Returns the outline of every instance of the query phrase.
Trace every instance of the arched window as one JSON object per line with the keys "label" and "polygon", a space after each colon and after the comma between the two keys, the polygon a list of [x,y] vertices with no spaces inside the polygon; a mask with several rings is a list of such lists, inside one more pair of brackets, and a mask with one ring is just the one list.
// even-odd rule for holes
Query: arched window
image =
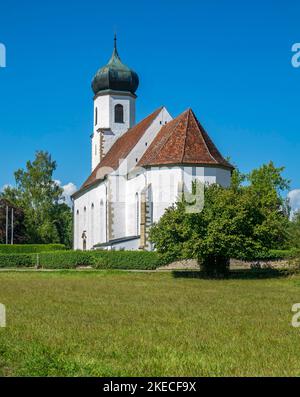
{"label": "arched window", "polygon": [[98,123],[98,109],[96,106],[95,111],[95,127]]}
{"label": "arched window", "polygon": [[139,195],[137,192],[135,196],[136,206],[136,235],[139,235],[140,225],[140,208]]}
{"label": "arched window", "polygon": [[118,103],[115,107],[115,123],[124,123],[124,113],[123,106],[119,104]]}
{"label": "arched window", "polygon": [[94,244],[94,203],[91,204],[90,222],[90,232],[89,234],[92,247]]}
{"label": "arched window", "polygon": [[102,199],[100,201],[100,242],[105,242],[106,240],[106,216],[105,212],[104,203]]}

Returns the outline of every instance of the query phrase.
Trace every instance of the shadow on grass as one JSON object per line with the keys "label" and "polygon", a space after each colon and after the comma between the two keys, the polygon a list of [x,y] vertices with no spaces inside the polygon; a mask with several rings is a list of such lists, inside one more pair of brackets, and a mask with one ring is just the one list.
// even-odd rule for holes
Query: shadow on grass
{"label": "shadow on grass", "polygon": [[183,278],[204,279],[213,279],[217,280],[232,279],[260,279],[279,278],[286,277],[290,274],[285,271],[277,269],[241,269],[237,270],[231,270],[227,276],[221,277],[211,277],[200,271],[173,271],[172,274],[174,278]]}

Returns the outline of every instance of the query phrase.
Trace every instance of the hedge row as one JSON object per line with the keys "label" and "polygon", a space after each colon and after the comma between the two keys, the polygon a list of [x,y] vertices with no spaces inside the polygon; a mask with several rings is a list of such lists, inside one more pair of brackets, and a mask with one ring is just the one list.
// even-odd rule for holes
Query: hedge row
{"label": "hedge row", "polygon": [[28,267],[32,267],[34,266],[34,262],[36,259],[36,255],[32,254],[0,254],[0,268],[7,268]]}
{"label": "hedge row", "polygon": [[275,260],[290,259],[300,256],[300,250],[298,249],[292,249],[288,250],[269,250],[268,254],[260,255],[258,259],[265,260]]}
{"label": "hedge row", "polygon": [[67,248],[62,244],[24,244],[6,245],[0,244],[0,254],[14,254],[33,253],[50,252],[55,251],[64,250]]}
{"label": "hedge row", "polygon": [[153,252],[137,251],[95,251],[91,252],[75,251],[57,251],[55,252],[46,252],[38,254],[12,254],[8,255],[0,254],[0,268],[33,267],[38,264],[40,268],[53,269],[74,269],[79,266],[90,266],[96,269],[131,269],[150,270],[155,269],[161,265],[157,253]]}

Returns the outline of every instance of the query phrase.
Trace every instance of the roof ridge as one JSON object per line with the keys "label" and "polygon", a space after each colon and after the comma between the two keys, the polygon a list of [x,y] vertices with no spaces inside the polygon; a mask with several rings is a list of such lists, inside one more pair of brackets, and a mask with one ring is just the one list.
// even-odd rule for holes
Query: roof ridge
{"label": "roof ridge", "polygon": [[204,129],[204,128],[199,122],[197,118],[193,112],[192,111],[193,115],[193,116],[196,122],[201,134],[200,134],[203,141],[210,157],[211,157],[217,165],[218,161],[213,157],[207,144],[205,139],[204,138],[202,134],[203,134],[204,131],[207,134],[205,130]]}
{"label": "roof ridge", "polygon": [[230,169],[233,169],[232,165],[226,161],[209,136],[204,127],[200,124],[191,107],[166,125],[164,125],[158,133],[149,147],[140,160],[139,165],[144,166],[157,166],[155,165],[165,166],[173,164],[192,164],[204,166],[222,167]]}
{"label": "roof ridge", "polygon": [[190,107],[186,112],[187,112],[187,123],[185,131],[185,136],[183,148],[182,159],[181,157],[181,161],[182,163],[185,155],[185,153],[186,145],[188,129],[189,125],[191,111]]}

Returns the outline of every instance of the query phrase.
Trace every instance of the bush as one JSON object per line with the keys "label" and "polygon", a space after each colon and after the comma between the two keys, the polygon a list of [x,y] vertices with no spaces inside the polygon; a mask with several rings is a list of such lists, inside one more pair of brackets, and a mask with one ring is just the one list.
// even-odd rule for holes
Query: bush
{"label": "bush", "polygon": [[0,267],[4,268],[33,267],[38,263],[40,268],[51,269],[74,269],[79,266],[90,266],[96,269],[123,269],[150,270],[155,269],[161,265],[158,254],[154,252],[138,251],[59,251],[55,251],[51,252],[43,252],[38,254],[0,254]]}
{"label": "bush", "polygon": [[130,269],[151,270],[155,269],[161,265],[158,254],[156,252],[138,251],[94,251],[93,253],[95,262],[94,267],[98,269]]}
{"label": "bush", "polygon": [[35,265],[36,261],[36,255],[32,254],[0,254],[0,268],[7,268],[28,267],[32,267]]}
{"label": "bush", "polygon": [[93,254],[91,252],[75,251],[58,251],[56,252],[44,252],[39,255],[39,261],[40,267],[48,269],[73,269],[79,266],[93,266],[95,262]]}
{"label": "bush", "polygon": [[257,260],[279,260],[290,259],[300,256],[300,250],[298,249],[292,249],[288,250],[270,250],[265,253],[266,254],[261,254],[257,255]]}
{"label": "bush", "polygon": [[85,251],[87,252],[79,251],[63,251],[59,252],[40,253],[39,257],[40,266],[44,268],[69,269],[75,268],[79,266],[91,266],[96,269],[138,269],[145,270],[156,269],[160,264],[159,259],[157,254],[153,252],[137,251]]}
{"label": "bush", "polygon": [[6,245],[2,245],[1,243],[0,248],[0,254],[12,254],[33,253],[37,253],[53,251],[65,250],[67,248],[62,244],[26,244]]}

